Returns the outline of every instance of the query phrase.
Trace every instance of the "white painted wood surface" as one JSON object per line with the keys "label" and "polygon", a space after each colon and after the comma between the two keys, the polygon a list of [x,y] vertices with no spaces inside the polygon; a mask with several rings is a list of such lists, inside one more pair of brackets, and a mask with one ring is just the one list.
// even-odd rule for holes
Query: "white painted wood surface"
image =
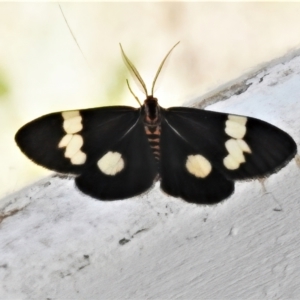
{"label": "white painted wood surface", "polygon": [[[0,299],[7,299],[300,299],[300,170],[294,158],[284,169],[268,178],[263,185],[258,181],[238,182],[233,196],[221,203],[211,207],[195,205],[164,195],[157,186],[145,195],[124,201],[104,202],[94,200],[77,191],[72,180],[55,177],[45,179],[1,201],[0,238]],[[244,82],[244,92],[212,105],[209,109],[253,116],[271,122],[291,134],[299,145],[300,135],[300,56],[268,68]]]}

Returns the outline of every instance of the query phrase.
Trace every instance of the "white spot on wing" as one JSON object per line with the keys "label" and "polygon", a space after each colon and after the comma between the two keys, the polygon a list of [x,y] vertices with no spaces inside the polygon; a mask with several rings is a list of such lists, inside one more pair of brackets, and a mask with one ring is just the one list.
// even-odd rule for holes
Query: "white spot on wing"
{"label": "white spot on wing", "polygon": [[68,134],[64,136],[59,143],[58,147],[61,148],[63,148],[67,146],[72,138],[73,135],[69,134]]}
{"label": "white spot on wing", "polygon": [[71,162],[74,165],[80,165],[85,163],[86,159],[86,154],[84,153],[80,150],[73,156],[72,155]]}
{"label": "white spot on wing", "polygon": [[69,118],[66,120],[64,120],[63,127],[66,133],[71,134],[76,133],[82,130],[83,127],[81,123],[82,119],[82,117],[81,116],[77,116],[75,117]]}
{"label": "white spot on wing", "polygon": [[65,157],[70,158],[71,158],[79,151],[83,144],[83,137],[82,139],[81,135],[73,135],[72,138],[68,144],[66,148],[65,155]]}
{"label": "white spot on wing", "polygon": [[225,146],[230,156],[232,156],[239,164],[245,162],[245,158],[243,154],[243,152],[238,143],[235,139],[229,139],[225,144]]}
{"label": "white spot on wing", "polygon": [[197,177],[204,178],[211,172],[212,168],[212,167],[210,163],[206,158],[201,155],[197,154],[198,155],[190,155],[187,157],[186,166],[188,172]]}
{"label": "white spot on wing", "polygon": [[251,150],[247,143],[243,140],[242,139],[238,139],[236,140],[239,146],[242,150],[244,152],[251,153]]}
{"label": "white spot on wing", "polygon": [[246,125],[247,121],[247,117],[232,115],[228,115],[228,119],[226,122],[225,132],[232,138],[225,142],[225,146],[229,154],[224,158],[223,163],[226,168],[230,170],[234,170],[239,168],[241,163],[245,163],[245,157],[244,152],[251,153],[251,150],[248,144],[242,139],[245,135],[247,130]]}
{"label": "white spot on wing", "polygon": [[234,115],[228,115],[228,120],[230,120],[236,123],[238,123],[242,125],[246,125],[247,119],[247,117]]}
{"label": "white spot on wing", "polygon": [[224,164],[227,169],[232,170],[238,169],[240,165],[240,163],[239,163],[230,155],[229,155],[225,157],[223,161]]}
{"label": "white spot on wing", "polygon": [[64,119],[65,120],[79,116],[80,116],[80,114],[78,110],[73,110],[75,111],[68,111],[62,112],[62,115]]}
{"label": "white spot on wing", "polygon": [[109,151],[100,159],[99,160],[97,164],[99,168],[104,174],[112,176],[116,175],[118,173],[123,170],[124,166],[124,161],[121,154],[117,152],[113,152]]}
{"label": "white spot on wing", "polygon": [[77,109],[76,111],[66,111],[61,113],[64,120],[63,125],[64,130],[66,134],[60,141],[58,145],[59,148],[66,148],[65,153],[65,157],[70,159],[70,160],[73,165],[77,165],[84,164],[86,160],[86,154],[80,150],[83,144],[83,140],[82,136],[78,134],[73,134],[82,130],[83,126],[82,125],[82,116],[81,118],[80,113]]}
{"label": "white spot on wing", "polygon": [[229,136],[234,138],[239,139],[243,138],[246,132],[246,128],[245,125],[243,125],[234,121],[228,120],[226,122],[226,126],[225,131]]}

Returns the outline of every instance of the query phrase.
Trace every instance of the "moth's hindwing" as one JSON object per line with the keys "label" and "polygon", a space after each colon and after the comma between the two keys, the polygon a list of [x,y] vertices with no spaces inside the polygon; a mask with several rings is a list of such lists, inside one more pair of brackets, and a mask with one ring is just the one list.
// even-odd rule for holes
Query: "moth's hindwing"
{"label": "moth's hindwing", "polygon": [[151,187],[157,174],[157,165],[145,134],[142,120],[139,120],[135,126],[120,140],[109,147],[104,154],[100,155],[82,174],[76,178],[76,184],[81,191],[93,197],[103,200],[111,200],[129,198],[141,194]]}
{"label": "moth's hindwing", "polygon": [[[267,176],[285,166],[295,155],[297,151],[297,147],[294,141],[287,133],[276,127],[266,122],[253,118],[209,111],[189,108],[174,107],[164,111],[164,115],[168,124],[186,143],[190,145],[191,150],[202,155],[229,180],[240,180]],[[215,187],[218,188],[218,182]]]}

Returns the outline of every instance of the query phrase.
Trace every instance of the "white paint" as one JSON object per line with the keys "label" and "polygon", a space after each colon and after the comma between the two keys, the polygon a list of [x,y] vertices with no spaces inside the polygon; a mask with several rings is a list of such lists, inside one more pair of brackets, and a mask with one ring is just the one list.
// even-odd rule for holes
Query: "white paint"
{"label": "white paint", "polygon": [[70,158],[71,158],[79,151],[83,144],[83,139],[81,135],[73,135],[71,139],[66,148],[65,155],[65,157]]}
{"label": "white paint", "polygon": [[246,132],[246,126],[237,122],[231,120],[227,120],[226,123],[225,131],[229,136],[234,138],[239,139],[243,138]]}
{"label": "white paint", "polygon": [[[99,168],[104,174],[112,176],[116,175],[118,173],[123,170],[124,166],[124,161],[121,154],[117,152],[112,152],[110,151],[104,155],[98,162],[97,164]],[[139,174],[136,175],[139,176]]]}
{"label": "white paint", "polygon": [[211,172],[212,168],[211,164],[210,163],[204,156],[198,154],[196,155],[190,155],[187,157],[186,166],[188,172],[197,177],[204,178]]}

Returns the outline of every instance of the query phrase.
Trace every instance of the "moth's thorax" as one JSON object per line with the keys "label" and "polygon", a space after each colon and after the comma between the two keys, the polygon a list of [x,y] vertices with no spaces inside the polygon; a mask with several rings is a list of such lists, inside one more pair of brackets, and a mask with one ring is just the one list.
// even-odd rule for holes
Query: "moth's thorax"
{"label": "moth's thorax", "polygon": [[151,126],[155,126],[160,125],[161,121],[160,107],[159,107],[157,99],[152,96],[148,96],[146,100],[144,102],[144,122],[146,127],[146,125]]}
{"label": "moth's thorax", "polygon": [[145,99],[143,108],[144,112],[144,121],[143,119],[145,131],[151,148],[156,161],[159,162],[160,158],[160,145],[161,123],[161,114],[157,99],[152,96],[148,96],[146,100]]}

